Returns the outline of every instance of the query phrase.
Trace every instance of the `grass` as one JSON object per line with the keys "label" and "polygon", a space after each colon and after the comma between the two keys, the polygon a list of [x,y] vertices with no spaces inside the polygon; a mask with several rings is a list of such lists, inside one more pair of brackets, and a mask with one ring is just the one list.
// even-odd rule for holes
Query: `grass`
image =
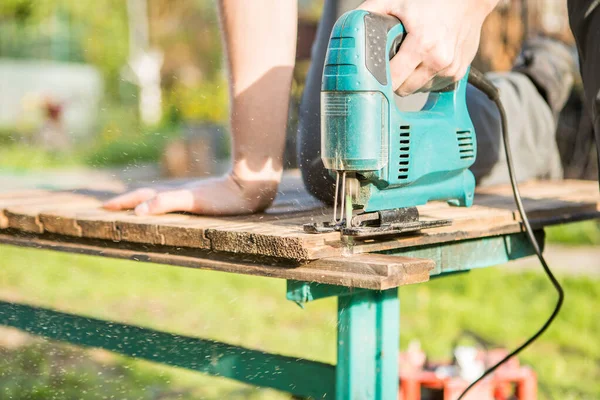
{"label": "grass", "polygon": [[[303,310],[285,299],[285,282],[278,280],[154,265],[0,246],[0,299],[53,307],[65,311],[141,325],[165,331],[216,339],[257,349],[331,363],[335,363],[335,301],[327,298],[310,304]],[[446,358],[456,337],[466,330],[472,331],[492,342],[509,347],[515,346],[538,328],[550,312],[555,302],[555,295],[545,277],[536,273],[511,273],[501,268],[491,268],[401,289],[402,348],[412,339],[420,340],[424,349],[434,358]],[[51,342],[35,343],[4,350],[0,370],[0,382],[25,382],[23,391],[4,398],[23,399],[48,398],[71,399],[129,398],[142,399],[234,398],[281,399],[289,397],[274,391],[254,389],[239,383],[90,350],[83,350]],[[562,277],[567,294],[564,309],[553,326],[521,359],[535,368],[543,385],[552,393],[554,399],[597,399],[600,391],[600,281],[582,277]],[[30,395],[33,390],[45,393],[42,397]]]}
{"label": "grass", "polygon": [[100,168],[158,162],[167,143],[176,135],[174,126],[166,131],[162,129],[149,129],[138,134],[118,137],[113,140],[98,140],[90,145],[77,145],[73,150],[66,152],[53,152],[34,145],[23,143],[14,143],[0,144],[0,169],[23,171],[36,171],[52,169],[87,166],[94,168]]}
{"label": "grass", "polygon": [[74,141],[72,149],[68,151],[56,152],[45,149],[33,141],[33,133],[15,128],[0,127],[0,169],[19,170],[40,170],[78,166],[87,166],[95,168],[129,165],[159,161],[164,148],[170,140],[178,136],[180,132],[179,124],[168,119],[156,126],[142,127],[138,119],[135,108],[113,104],[107,104],[105,108],[99,109],[99,131],[93,138],[80,138]]}
{"label": "grass", "polygon": [[[142,372],[139,368],[133,368],[126,362],[114,363],[109,366],[100,364],[86,353],[78,349],[52,343],[38,342],[23,347],[17,350],[4,350],[0,352],[0,393],[4,399],[79,399],[83,395],[84,400],[163,398],[175,393],[169,386],[169,381],[165,376],[157,373]],[[186,392],[178,392],[180,399],[191,399]]]}
{"label": "grass", "polygon": [[580,222],[550,227],[546,229],[547,239],[548,243],[553,243],[572,246],[600,245],[600,221],[596,220],[590,220],[588,221]]}
{"label": "grass", "polygon": [[5,169],[20,171],[39,170],[51,168],[61,168],[79,166],[83,164],[80,155],[73,153],[52,152],[38,147],[29,145],[22,143],[15,143],[6,145],[0,144],[0,170]]}
{"label": "grass", "polygon": [[121,137],[109,142],[99,142],[92,147],[84,156],[84,160],[87,165],[93,167],[105,167],[129,165],[134,165],[140,163],[158,162],[162,154],[164,148],[170,139],[174,136],[174,132],[163,133],[157,130],[153,131],[143,132],[133,137]]}

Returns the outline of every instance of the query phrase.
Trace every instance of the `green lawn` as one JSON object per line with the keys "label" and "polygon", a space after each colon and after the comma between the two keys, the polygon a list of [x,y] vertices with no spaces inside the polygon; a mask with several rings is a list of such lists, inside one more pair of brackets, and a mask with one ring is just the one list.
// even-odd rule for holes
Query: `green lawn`
{"label": "green lawn", "polygon": [[83,163],[80,155],[59,153],[51,152],[37,147],[22,143],[16,143],[4,144],[0,143],[0,170],[15,170],[20,171],[39,170],[51,168],[64,168],[83,165]]}
{"label": "green lawn", "polygon": [[16,128],[0,127],[0,169],[34,171],[45,170],[55,168],[67,168],[75,166],[97,168],[131,165],[141,163],[158,162],[166,145],[181,134],[182,126],[167,119],[158,125],[145,127],[141,125],[137,118],[135,108],[113,104],[108,104],[99,111],[100,119],[97,133],[93,137],[87,138],[74,138],[71,150],[59,152],[49,150],[42,147],[34,141],[34,132],[22,132]]}
{"label": "green lawn", "polygon": [[[257,349],[327,362],[335,363],[335,300],[327,299],[308,304],[304,310],[285,300],[285,281],[196,270],[0,246],[0,299],[53,307],[61,310],[141,325],[165,331],[216,339]],[[4,349],[0,358],[0,397],[14,399],[208,399],[235,398],[279,399],[288,397],[274,391],[254,389],[231,381],[117,356],[97,350],[83,350],[70,346],[38,340]],[[419,339],[427,353],[434,357],[447,357],[453,340],[464,330],[471,330],[493,342],[513,347],[539,327],[554,305],[556,295],[541,273],[518,273],[499,268],[490,268],[401,289],[402,317],[401,347],[405,347],[410,340]],[[545,336],[522,356],[522,360],[534,366],[544,387],[553,393],[553,399],[598,399],[600,393],[600,281],[587,278],[563,278],[567,296],[563,312]]]}
{"label": "green lawn", "polygon": [[547,237],[546,236],[548,243],[555,243],[572,246],[600,245],[600,220],[590,220],[574,223],[555,226],[546,229]]}
{"label": "green lawn", "polygon": [[142,163],[158,162],[165,146],[176,135],[171,131],[167,132],[161,131],[147,131],[139,134],[119,137],[112,140],[98,140],[90,144],[79,144],[70,152],[52,152],[37,146],[24,143],[16,143],[0,144],[0,169],[23,171],[46,171],[53,168],[61,168],[78,167],[101,168],[130,165]]}

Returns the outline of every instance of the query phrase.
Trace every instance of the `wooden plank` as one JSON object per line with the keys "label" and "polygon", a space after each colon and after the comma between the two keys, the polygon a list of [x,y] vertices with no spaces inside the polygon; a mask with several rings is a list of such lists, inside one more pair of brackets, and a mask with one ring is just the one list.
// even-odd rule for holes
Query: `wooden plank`
{"label": "wooden plank", "polygon": [[462,227],[454,226],[432,229],[424,231],[420,234],[392,237],[388,239],[365,241],[358,245],[350,246],[345,249],[346,254],[358,254],[393,250],[419,246],[423,246],[468,240],[472,239],[516,233],[521,231],[520,225],[515,222],[510,223],[498,224],[491,225],[483,224],[463,225]]}
{"label": "wooden plank", "polygon": [[[434,202],[418,208],[423,218],[453,220],[452,226],[428,230],[416,234],[347,243],[342,242],[338,233],[314,235],[303,233],[303,223],[328,220],[332,210],[320,206],[299,186],[300,180],[282,183],[282,188],[288,191],[279,196],[280,211],[272,213],[222,218],[174,214],[152,217],[137,217],[130,211],[112,212],[99,208],[93,193],[82,191],[71,202],[64,192],[48,194],[61,205],[52,209],[31,207],[29,212],[11,215],[15,222],[9,225],[14,228],[32,232],[49,232],[77,237],[202,249],[253,256],[258,255],[301,261],[381,251],[515,233],[522,230],[515,208],[511,188],[507,185],[478,189],[474,206],[470,208],[452,207],[440,202]],[[534,226],[600,217],[598,188],[596,182],[565,181],[561,182],[533,182],[520,185],[524,202]],[[16,204],[26,201],[8,197],[0,201]],[[44,199],[31,199],[34,204],[44,203]],[[90,201],[91,206],[85,206],[85,201]]]}
{"label": "wooden plank", "polygon": [[179,247],[187,247],[203,249],[211,249],[211,241],[206,235],[207,230],[214,227],[222,226],[223,223],[220,219],[204,217],[200,219],[189,215],[187,219],[178,221],[169,221],[165,223],[161,223],[158,227],[158,231],[164,240],[163,245]]}
{"label": "wooden plank", "polygon": [[327,239],[339,241],[339,233],[319,235],[304,234],[301,225],[290,227],[273,224],[249,224],[216,228],[207,230],[206,236],[210,239],[212,248],[217,251],[223,251],[235,253],[258,254],[274,257],[301,260],[307,260],[342,254],[336,250],[325,253],[322,250],[317,258],[312,249],[324,246]]}
{"label": "wooden plank", "polygon": [[105,239],[115,241],[117,242],[121,240],[121,233],[116,227],[116,221],[125,216],[128,215],[128,212],[112,212],[102,209],[97,209],[95,210],[88,210],[76,213],[74,218],[75,222],[79,227],[81,231],[81,236],[85,238]]}
{"label": "wooden plank", "polygon": [[409,284],[422,282],[429,279],[429,273],[435,266],[431,260],[385,255],[365,255],[318,260],[299,264],[292,263],[280,264],[274,261],[252,261],[247,257],[218,257],[214,254],[204,254],[198,249],[193,256],[190,251],[186,252],[172,249],[165,251],[153,246],[136,249],[132,245],[128,248],[110,241],[89,241],[79,244],[76,239],[58,241],[54,238],[47,239],[39,236],[18,236],[0,233],[0,243],[18,246],[46,249],[89,255],[110,257],[137,261],[252,275],[306,281],[378,290],[382,290]]}
{"label": "wooden plank", "polygon": [[487,206],[476,204],[468,208],[464,207],[457,207],[451,206],[446,203],[438,202],[434,202],[418,208],[420,216],[433,219],[452,219],[454,227],[462,223],[473,223],[473,221],[485,221],[485,223],[499,223],[509,221],[514,219],[512,210],[499,209]]}
{"label": "wooden plank", "polygon": [[5,213],[6,208],[16,206],[22,205],[43,203],[45,198],[46,198],[52,194],[46,191],[32,190],[26,191],[19,191],[12,193],[0,193],[0,229],[8,228],[9,223]]}
{"label": "wooden plank", "polygon": [[50,192],[46,190],[36,189],[28,189],[26,190],[21,190],[5,192],[0,192],[0,207],[2,207],[2,201],[8,199],[8,200],[21,199],[28,199],[36,197],[41,197],[49,194]]}
{"label": "wooden plank", "polygon": [[[523,203],[530,219],[535,220],[552,219],[562,215],[574,215],[586,213],[592,213],[600,210],[600,199],[597,186],[588,182],[570,180],[557,182],[529,182],[520,186]],[[477,203],[491,208],[512,210],[515,220],[521,220],[515,205],[510,186],[509,185],[478,189]]]}
{"label": "wooden plank", "polygon": [[127,215],[121,217],[115,221],[115,229],[120,233],[120,240],[137,243],[142,243],[164,245],[166,241],[164,236],[159,230],[160,224],[168,222],[176,222],[180,220],[184,220],[189,218],[188,216],[179,214],[172,214],[161,216],[150,216],[138,217],[132,212],[128,212]]}
{"label": "wooden plank", "polygon": [[100,205],[99,201],[95,199],[82,196],[70,195],[55,195],[44,198],[36,199],[37,201],[32,204],[23,205],[23,203],[16,206],[9,206],[4,208],[4,215],[8,223],[7,227],[20,230],[25,232],[44,233],[44,227],[39,218],[40,213],[49,210],[58,210],[62,209],[71,210],[78,207],[96,207]]}
{"label": "wooden plank", "polygon": [[92,207],[68,207],[57,209],[52,209],[44,210],[40,215],[40,220],[44,226],[44,229],[48,232],[71,236],[107,239],[118,241],[121,237],[115,227],[115,220],[123,217],[128,213],[124,212],[110,212],[100,208],[100,204],[97,204]]}
{"label": "wooden plank", "polygon": [[[370,242],[355,243],[350,250],[354,254],[365,252],[458,240],[517,232],[521,229],[515,214],[515,207],[510,186],[503,186],[495,191],[492,197],[476,196],[476,205],[470,208],[451,207],[443,203],[435,202],[419,208],[422,216],[432,218],[449,218],[453,220],[453,227],[426,231],[420,235]],[[529,195],[547,196],[558,193],[564,198],[559,201],[545,199],[541,201],[525,198],[525,202],[532,219],[545,219],[558,217],[564,221],[578,214],[593,215],[593,211],[598,211],[598,193],[596,185],[592,182],[584,182],[574,181],[566,184],[550,182],[536,183],[524,186],[523,193]],[[219,230],[214,236],[223,235],[219,239],[232,246],[240,242],[256,242],[269,235],[265,230],[262,235],[255,230],[253,238],[247,231],[238,234]],[[337,250],[331,245],[336,239],[327,238],[325,244],[312,245],[304,256],[317,258],[329,256]],[[568,188],[569,183],[576,187],[581,197],[573,196],[573,191]],[[294,222],[301,226],[301,221],[289,218],[281,223]],[[241,251],[255,251],[256,247],[248,246]],[[571,198],[564,199],[565,193],[571,193]],[[310,246],[299,244],[301,248],[306,249]],[[223,250],[231,251],[224,245]],[[327,220],[326,216],[321,220]]]}
{"label": "wooden plank", "polygon": [[44,229],[48,232],[71,236],[87,238],[105,239],[115,241],[121,241],[120,233],[116,227],[116,221],[127,216],[129,212],[111,212],[96,206],[87,208],[76,208],[78,207],[60,209],[48,210],[41,214],[40,218],[44,225]]}
{"label": "wooden plank", "polygon": [[[412,258],[401,256],[394,256],[379,254],[361,254],[356,256],[346,257],[324,258],[311,263],[318,265],[321,270],[338,273],[343,270],[341,279],[338,285],[352,287],[362,287],[360,283],[366,276],[379,276],[383,277],[382,285],[381,289],[390,288],[415,283],[424,282],[429,280],[429,273],[434,269],[435,264],[432,260],[420,258]],[[312,281],[307,279],[299,279],[303,281]]]}

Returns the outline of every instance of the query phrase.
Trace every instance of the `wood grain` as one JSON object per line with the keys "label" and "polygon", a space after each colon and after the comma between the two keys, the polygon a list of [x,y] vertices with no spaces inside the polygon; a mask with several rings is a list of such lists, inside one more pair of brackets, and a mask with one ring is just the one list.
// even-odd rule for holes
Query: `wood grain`
{"label": "wood grain", "polygon": [[289,279],[368,289],[383,290],[409,284],[424,282],[429,279],[429,273],[434,267],[434,262],[430,260],[386,255],[373,255],[367,254],[350,257],[341,257],[317,260],[296,264],[282,264],[276,260],[260,259],[254,260],[244,257],[220,256],[208,253],[191,254],[192,252],[179,250],[171,248],[167,251],[162,251],[155,247],[135,245],[121,246],[109,241],[87,240],[78,243],[76,238],[59,240],[51,236],[28,236],[0,233],[0,243],[40,249],[47,249],[85,255],[99,256],[185,267],[276,278]]}
{"label": "wood grain", "polygon": [[[304,190],[299,177],[291,177],[282,182],[281,191],[272,207],[263,214],[221,218],[176,214],[143,217],[135,216],[131,211],[111,212],[101,208],[101,201],[107,197],[107,192],[84,190],[68,192],[24,191],[0,195],[0,229],[10,228],[14,231],[37,233],[50,233],[71,237],[106,240],[113,242],[168,246],[252,256],[264,256],[295,261],[315,260],[456,241],[513,233],[521,231],[520,218],[515,208],[511,189],[508,185],[478,188],[474,206],[469,208],[452,207],[443,202],[433,202],[419,208],[423,219],[452,219],[452,226],[428,230],[416,234],[344,243],[338,233],[315,235],[303,233],[303,223],[329,220],[331,211],[313,198]],[[533,225],[537,227],[558,223],[600,217],[600,198],[596,182],[568,180],[564,181],[531,182],[520,185],[524,203]]]}

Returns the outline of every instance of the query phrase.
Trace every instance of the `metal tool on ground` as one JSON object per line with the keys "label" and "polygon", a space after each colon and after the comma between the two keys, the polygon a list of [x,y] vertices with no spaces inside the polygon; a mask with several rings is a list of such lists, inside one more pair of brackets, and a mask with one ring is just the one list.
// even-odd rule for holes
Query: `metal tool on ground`
{"label": "metal tool on ground", "polygon": [[406,112],[397,108],[388,61],[398,52],[407,31],[397,18],[356,10],[344,14],[334,26],[330,40],[323,73],[321,106],[322,120],[322,160],[336,180],[333,221],[322,225],[313,224],[305,225],[305,231],[312,233],[338,231],[347,236],[362,237],[401,233],[451,224],[448,220],[429,221],[420,219],[415,207],[431,200],[443,200],[458,206],[470,206],[473,202],[475,179],[469,168],[476,158],[476,141],[473,126],[465,103],[467,77],[443,90],[429,93],[427,101],[422,110]]}

